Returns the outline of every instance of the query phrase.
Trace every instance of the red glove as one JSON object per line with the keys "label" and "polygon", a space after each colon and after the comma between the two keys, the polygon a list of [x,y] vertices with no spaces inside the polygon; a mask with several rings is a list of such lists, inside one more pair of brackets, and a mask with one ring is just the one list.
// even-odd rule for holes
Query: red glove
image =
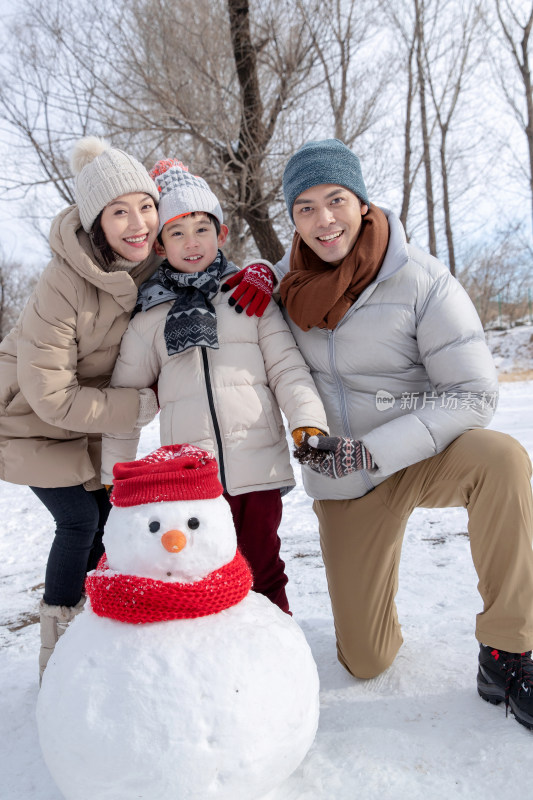
{"label": "red glove", "polygon": [[247,305],[246,314],[250,316],[262,316],[271,298],[274,284],[273,274],[269,267],[263,264],[251,264],[232,276],[222,284],[221,291],[226,292],[237,287],[228,300],[230,306],[235,306],[236,313],[241,313]]}

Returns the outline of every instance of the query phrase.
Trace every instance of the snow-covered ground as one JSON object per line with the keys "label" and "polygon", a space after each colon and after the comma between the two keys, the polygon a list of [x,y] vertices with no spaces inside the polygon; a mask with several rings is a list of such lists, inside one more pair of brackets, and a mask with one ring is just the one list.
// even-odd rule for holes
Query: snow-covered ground
{"label": "snow-covered ground", "polygon": [[501,380],[529,380],[533,378],[533,325],[521,325],[511,329],[502,331],[488,331],[486,335],[488,344],[493,355]]}
{"label": "snow-covered ground", "polygon": [[[336,661],[334,633],[315,520],[310,503],[300,485],[286,498],[281,533],[289,580],[289,597],[294,615],[306,634],[318,666],[321,684],[321,715],[316,741],[299,769],[267,800],[355,800],[439,800],[529,796],[533,766],[533,734],[505,715],[503,706],[492,706],[478,698],[475,681],[478,646],[474,636],[475,614],[481,609],[466,533],[467,519],[464,509],[416,510],[409,523],[404,544],[397,602],[405,641],[393,666],[381,676],[371,681],[354,680]],[[47,554],[53,534],[52,520],[27,488],[0,483],[0,514],[4,521],[0,545],[0,797],[4,800],[62,800],[42,761],[37,738],[34,713],[37,694],[37,658],[39,633],[36,616]],[[511,434],[520,440],[533,458],[533,381],[502,383],[500,403],[491,427]],[[147,453],[158,446],[157,423],[143,431],[142,450]]]}

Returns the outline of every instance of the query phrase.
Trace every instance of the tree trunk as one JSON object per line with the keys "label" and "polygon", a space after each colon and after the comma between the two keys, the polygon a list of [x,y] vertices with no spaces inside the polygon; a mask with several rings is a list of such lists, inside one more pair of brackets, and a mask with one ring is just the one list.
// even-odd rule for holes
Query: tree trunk
{"label": "tree trunk", "polygon": [[421,8],[419,0],[415,0],[417,45],[416,49],[417,53],[418,86],[420,102],[422,136],[423,140],[423,160],[425,172],[427,217],[429,250],[432,255],[437,255],[434,213],[434,202],[431,166],[430,145],[425,94],[424,49],[423,7]]}
{"label": "tree trunk", "polygon": [[409,51],[408,64],[408,80],[406,106],[406,115],[404,131],[404,151],[403,174],[403,191],[402,204],[400,214],[400,219],[407,236],[407,222],[410,200],[412,186],[411,171],[411,163],[412,147],[411,142],[412,120],[412,108],[414,95],[413,86],[413,66],[412,62],[413,58],[415,42],[413,37]]}
{"label": "tree trunk", "polygon": [[520,68],[523,80],[526,100],[527,114],[527,124],[525,129],[525,133],[527,138],[530,172],[529,179],[531,202],[532,224],[533,231],[533,105],[532,82],[531,71],[529,61],[528,47],[531,28],[531,19],[525,30],[521,44],[522,54],[522,64]]}
{"label": "tree trunk", "polygon": [[257,67],[257,53],[251,38],[249,7],[248,0],[227,0],[233,51],[241,97],[241,118],[238,144],[234,150],[232,159],[227,161],[237,177],[240,193],[239,201],[243,210],[242,215],[249,225],[253,237],[262,257],[274,262],[280,259],[284,251],[269,215],[269,203],[264,194],[262,175],[262,163],[269,136],[263,122],[263,105]]}
{"label": "tree trunk", "polygon": [[443,207],[445,222],[445,232],[448,252],[449,266],[451,274],[456,277],[456,266],[452,228],[451,221],[451,212],[449,198],[449,194],[448,175],[446,159],[446,131],[441,131],[441,144],[440,151],[441,167],[443,190]]}

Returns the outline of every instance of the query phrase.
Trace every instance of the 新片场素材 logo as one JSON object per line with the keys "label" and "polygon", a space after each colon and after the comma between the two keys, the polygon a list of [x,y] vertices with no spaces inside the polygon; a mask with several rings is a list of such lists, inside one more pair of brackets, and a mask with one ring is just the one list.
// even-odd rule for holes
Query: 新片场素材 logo
{"label": "\u65b0\u7247\u573a\u7d20\u6750 logo", "polygon": [[376,393],[376,408],[381,411],[385,411],[393,408],[397,399],[392,395],[392,394],[385,390],[378,390]]}

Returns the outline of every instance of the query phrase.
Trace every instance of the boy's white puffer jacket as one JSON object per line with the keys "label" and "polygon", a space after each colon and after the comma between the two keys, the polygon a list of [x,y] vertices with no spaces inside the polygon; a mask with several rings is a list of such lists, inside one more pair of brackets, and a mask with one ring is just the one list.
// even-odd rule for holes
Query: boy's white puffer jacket
{"label": "boy's white puffer jacket", "polygon": [[[327,431],[325,412],[311,376],[277,304],[271,301],[261,318],[238,314],[228,303],[228,296],[220,292],[212,299],[216,310],[219,349],[192,347],[184,352],[168,356],[164,338],[165,319],[173,302],[167,302],[134,316],[122,340],[120,353],[112,377],[112,386],[143,388],[158,382],[161,444],[188,442],[214,453],[219,463],[220,479],[231,496],[253,491],[294,486],[294,479],[280,407],[287,418],[291,431],[298,427],[311,426]],[[102,474],[106,483],[112,483],[112,467],[117,462],[135,459],[139,432],[129,439],[106,436],[103,441]]]}
{"label": "boy's white puffer jacket", "polygon": [[[465,430],[487,426],[494,414],[498,389],[496,372],[478,315],[466,292],[440,261],[406,242],[402,225],[394,214],[385,210],[390,225],[390,240],[384,262],[375,281],[367,287],[333,331],[315,328],[305,332],[289,320],[291,329],[314,378],[325,407],[331,434],[361,439],[373,456],[378,468],[370,472],[362,471],[337,480],[321,476],[304,467],[303,474],[306,491],[315,499],[348,499],[360,497],[393,473],[442,451]],[[279,278],[288,270],[287,254],[275,268]]]}

